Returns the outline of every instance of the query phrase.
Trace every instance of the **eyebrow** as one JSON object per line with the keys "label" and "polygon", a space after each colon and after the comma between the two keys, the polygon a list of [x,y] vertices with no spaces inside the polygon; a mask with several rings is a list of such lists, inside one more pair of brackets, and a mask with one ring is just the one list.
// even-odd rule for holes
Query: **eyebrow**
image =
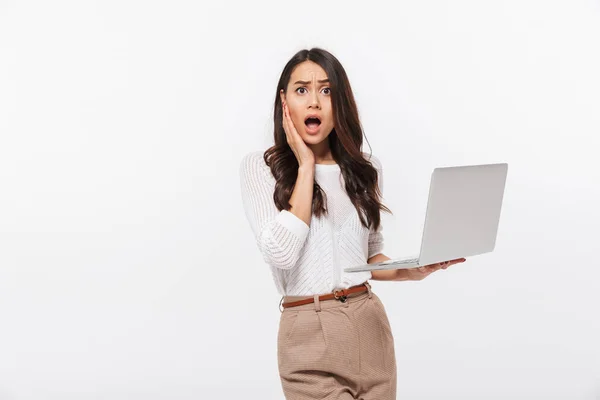
{"label": "eyebrow", "polygon": [[[309,85],[312,83],[309,81],[297,81],[293,84],[298,84]],[[325,80],[320,80],[317,82],[322,83],[328,83],[329,81],[329,79],[323,79]]]}

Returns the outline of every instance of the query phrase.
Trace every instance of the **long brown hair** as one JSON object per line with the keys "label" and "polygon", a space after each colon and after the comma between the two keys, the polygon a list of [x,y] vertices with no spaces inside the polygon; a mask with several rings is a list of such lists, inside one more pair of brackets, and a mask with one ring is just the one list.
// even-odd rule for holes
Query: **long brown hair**
{"label": "long brown hair", "polygon": [[[364,136],[352,90],[346,72],[338,59],[326,50],[319,48],[298,51],[286,64],[277,85],[274,107],[274,145],[265,151],[263,156],[276,181],[275,189],[273,197],[275,204],[280,211],[292,207],[289,203],[297,177],[299,164],[287,141],[282,122],[282,106],[280,98],[280,89],[286,90],[294,68],[302,62],[309,60],[321,66],[327,74],[331,89],[332,108],[335,127],[328,137],[329,144],[333,158],[339,166],[345,182],[345,188],[350,200],[359,213],[359,217],[363,227],[377,229],[380,224],[380,210],[392,213],[381,201],[381,195],[378,185],[378,174],[376,168],[363,155],[361,150]],[[315,180],[313,195],[312,212],[318,217],[327,213],[325,194]]]}

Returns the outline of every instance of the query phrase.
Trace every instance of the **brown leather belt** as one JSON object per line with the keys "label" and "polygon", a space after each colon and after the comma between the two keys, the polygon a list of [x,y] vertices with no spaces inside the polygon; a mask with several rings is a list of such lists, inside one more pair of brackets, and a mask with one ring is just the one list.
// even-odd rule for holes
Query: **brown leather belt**
{"label": "brown leather belt", "polygon": [[[362,284],[345,289],[336,290],[329,294],[322,295],[318,297],[320,301],[335,299],[341,301],[339,302],[345,303],[349,294],[363,292],[368,290],[367,283]],[[282,304],[283,308],[293,307],[307,304],[314,303],[314,297],[287,303]]]}

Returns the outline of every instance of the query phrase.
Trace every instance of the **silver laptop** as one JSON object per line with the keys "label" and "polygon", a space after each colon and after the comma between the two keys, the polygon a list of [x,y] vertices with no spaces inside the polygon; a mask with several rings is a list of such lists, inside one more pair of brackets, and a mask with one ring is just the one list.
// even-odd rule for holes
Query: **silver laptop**
{"label": "silver laptop", "polygon": [[495,246],[508,167],[507,163],[437,168],[432,172],[424,227],[422,235],[420,254],[416,256],[399,258],[381,262],[350,267],[343,269],[348,272],[412,268],[492,252]]}

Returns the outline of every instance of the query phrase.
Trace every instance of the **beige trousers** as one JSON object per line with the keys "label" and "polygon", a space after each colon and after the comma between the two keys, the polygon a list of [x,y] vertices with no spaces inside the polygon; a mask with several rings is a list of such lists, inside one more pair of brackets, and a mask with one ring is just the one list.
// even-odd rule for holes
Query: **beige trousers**
{"label": "beige trousers", "polygon": [[[278,336],[278,364],[282,388],[287,400],[327,399],[356,400],[396,400],[396,365],[393,336],[384,306],[377,295],[373,293],[369,286],[368,292],[350,295],[345,303],[335,300],[322,301],[284,309],[281,315]],[[285,297],[286,302],[291,300]]]}

